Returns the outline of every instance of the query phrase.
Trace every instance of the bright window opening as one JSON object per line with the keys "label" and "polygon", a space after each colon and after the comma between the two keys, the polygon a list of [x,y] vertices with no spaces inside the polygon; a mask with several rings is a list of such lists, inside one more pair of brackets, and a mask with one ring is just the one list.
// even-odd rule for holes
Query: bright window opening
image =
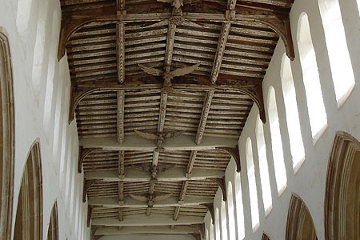
{"label": "bright window opening", "polygon": [[319,75],[315,53],[310,32],[310,28],[307,15],[304,12],[299,19],[298,36],[298,45],[303,76],[303,80],[305,88],[308,111],[310,121],[312,136],[315,141],[320,137],[322,133],[325,129],[327,125],[327,117],[324,104]]}
{"label": "bright window opening", "polygon": [[32,76],[32,80],[35,87],[36,88],[38,88],[41,81],[40,81],[43,74],[42,74],[44,62],[45,45],[46,39],[46,26],[48,7],[48,2],[50,1],[44,1],[41,5],[40,3],[39,15],[37,29],[35,45],[34,52],[33,61]]}
{"label": "bright window opening", "polygon": [[258,228],[259,224],[259,218],[258,201],[256,184],[255,171],[253,159],[252,144],[250,138],[248,138],[246,144],[246,152],[247,172],[249,185],[250,201],[251,213],[252,227],[254,231]]}
{"label": "bright window opening", "polygon": [[326,42],[328,51],[332,74],[336,97],[337,102],[339,107],[344,103],[354,87],[355,83],[353,70],[348,50],[344,28],[342,20],[341,12],[338,0],[319,0],[319,6],[324,29]]}
{"label": "bright window opening", "polygon": [[293,166],[294,169],[298,169],[304,161],[305,157],[305,153],[304,148],[299,119],[299,115],[294,84],[291,66],[289,58],[284,54],[282,60],[281,79],[282,85],[282,89],[285,103],[286,117],[288,128],[290,143],[290,148],[292,156]]}
{"label": "bright window opening", "polygon": [[215,210],[215,232],[216,240],[221,240],[220,231],[220,227],[219,210],[217,207]]}
{"label": "bright window opening", "polygon": [[211,240],[215,240],[214,237],[214,226],[212,223],[210,224],[209,239]]}
{"label": "bright window opening", "polygon": [[268,98],[269,99],[268,104],[268,109],[270,128],[271,133],[272,147],[274,166],[277,188],[279,195],[281,194],[286,187],[287,183],[286,170],[284,160],[282,142],[280,131],[280,127],[279,123],[275,92],[274,87],[270,86]]}
{"label": "bright window opening", "polygon": [[16,19],[16,23],[17,29],[19,33],[23,33],[27,28],[29,24],[31,14],[32,4],[32,0],[18,0],[17,15]]}
{"label": "bright window opening", "polygon": [[232,184],[229,180],[227,188],[228,197],[227,195],[228,212],[229,228],[229,239],[232,240],[236,240],[236,234],[234,230],[235,228],[235,216],[234,205],[234,201]]}
{"label": "bright window opening", "polygon": [[222,201],[221,204],[221,235],[221,239],[224,240],[228,240],[228,236],[227,219],[227,211],[225,203],[225,201]]}
{"label": "bright window opening", "polygon": [[265,213],[266,215],[269,214],[272,208],[271,186],[270,185],[269,175],[268,164],[266,154],[266,146],[264,138],[263,125],[259,117],[257,121],[256,132],[257,145],[259,161],[259,166],[261,182],[262,189],[263,201]]}
{"label": "bright window opening", "polygon": [[240,240],[244,239],[245,235],[244,215],[243,208],[242,194],[241,183],[241,178],[240,173],[235,172],[235,184],[234,182],[235,194],[236,214],[237,226],[238,240]]}

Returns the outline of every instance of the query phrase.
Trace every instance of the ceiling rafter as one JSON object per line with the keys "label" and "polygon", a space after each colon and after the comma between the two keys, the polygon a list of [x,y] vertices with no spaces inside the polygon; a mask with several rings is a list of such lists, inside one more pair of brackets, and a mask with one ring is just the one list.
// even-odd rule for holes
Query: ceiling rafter
{"label": "ceiling rafter", "polygon": [[199,233],[200,232],[200,228],[197,224],[192,226],[178,226],[173,229],[169,228],[168,226],[148,227],[124,227],[124,228],[120,230],[112,228],[106,228],[98,229],[95,233],[95,235],[99,235],[108,236],[117,235],[138,234],[142,233],[151,234],[172,234],[181,235],[186,234]]}
{"label": "ceiling rafter", "polygon": [[[183,18],[192,21],[209,22],[214,21],[218,22],[237,23],[243,21],[252,21],[261,23],[267,25],[277,33],[283,40],[285,44],[287,54],[290,59],[294,60],[294,54],[293,43],[290,29],[289,18],[289,13],[285,11],[285,12],[278,13],[270,9],[264,8],[256,8],[249,6],[236,6],[234,10],[236,10],[236,14],[229,22],[228,13],[207,13],[206,9],[201,13],[183,12]],[[173,14],[169,13],[133,14],[120,15],[110,6],[94,9],[86,9],[79,11],[67,11],[63,12],[64,17],[63,20],[60,35],[58,56],[59,60],[65,53],[65,48],[72,34],[75,32],[87,23],[94,22],[107,22],[111,21],[116,22],[151,21],[170,19]]]}

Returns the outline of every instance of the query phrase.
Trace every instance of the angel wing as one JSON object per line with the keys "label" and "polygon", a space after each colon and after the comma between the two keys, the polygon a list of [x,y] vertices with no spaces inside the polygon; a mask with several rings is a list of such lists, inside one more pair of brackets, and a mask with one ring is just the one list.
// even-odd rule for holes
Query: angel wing
{"label": "angel wing", "polygon": [[160,195],[156,195],[153,199],[154,203],[156,201],[162,201],[167,199],[171,197],[173,195],[171,194],[164,194]]}
{"label": "angel wing", "polygon": [[170,3],[174,2],[172,1],[174,0],[157,0],[157,2]]}
{"label": "angel wing", "polygon": [[148,200],[149,199],[145,196],[139,195],[129,194],[131,198],[133,198],[135,200],[143,202],[147,202]]}
{"label": "angel wing", "polygon": [[186,75],[193,72],[193,71],[197,70],[200,65],[200,63],[198,63],[189,67],[179,68],[169,73],[174,77]]}
{"label": "angel wing", "polygon": [[168,131],[170,132],[166,132],[164,136],[165,139],[168,139],[173,137],[178,136],[183,133],[181,132],[183,131]]}
{"label": "angel wing", "polygon": [[161,76],[163,73],[163,71],[150,67],[147,67],[141,64],[138,64],[138,65],[144,72],[154,76]]}
{"label": "angel wing", "polygon": [[141,137],[146,138],[144,139],[154,140],[158,139],[158,136],[154,134],[143,132],[136,130],[135,129],[135,133]]}

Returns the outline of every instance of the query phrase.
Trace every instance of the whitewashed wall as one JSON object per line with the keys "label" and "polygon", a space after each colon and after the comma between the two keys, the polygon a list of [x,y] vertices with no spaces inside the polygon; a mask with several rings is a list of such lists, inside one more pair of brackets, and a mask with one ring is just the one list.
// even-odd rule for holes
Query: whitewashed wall
{"label": "whitewashed wall", "polygon": [[[356,83],[351,95],[341,107],[337,106],[324,32],[317,0],[295,0],[290,17],[296,57],[291,64],[293,74],[302,134],[306,156],[305,161],[298,172],[294,173],[290,148],[280,76],[281,62],[285,49],[281,39],[278,44],[263,83],[265,107],[268,103],[268,92],[270,85],[275,88],[280,125],[280,130],[283,143],[284,155],[287,174],[287,189],[279,196],[276,186],[271,141],[269,122],[264,125],[265,140],[267,147],[267,159],[269,167],[272,198],[272,210],[266,217],[263,206],[257,155],[255,129],[258,116],[258,109],[254,105],[239,141],[240,154],[242,169],[241,173],[242,197],[244,207],[246,239],[253,240],[260,239],[264,231],[270,238],[276,240],[285,239],[287,215],[291,194],[295,193],[302,198],[309,209],[315,225],[317,235],[319,240],[324,240],[324,204],[326,177],[328,162],[333,141],[337,131],[345,131],[360,139],[360,67],[360,26],[359,7],[356,0],[339,0],[345,31]],[[312,38],[317,60],[324,101],[327,114],[328,126],[318,140],[313,144],[306,102],[305,88],[302,79],[302,74],[297,43],[298,18],[302,12],[307,12],[309,19]],[[246,164],[245,145],[247,137],[252,138],[253,146],[259,205],[260,225],[254,232],[251,225],[248,181],[246,173]],[[232,159],[227,169],[226,174],[227,181],[234,181],[235,164]],[[221,192],[219,189],[214,202],[215,206],[221,206]],[[209,214],[205,217],[207,229],[210,229],[210,218]]]}
{"label": "whitewashed wall", "polygon": [[15,120],[15,170],[13,224],[14,229],[18,198],[24,166],[31,146],[35,140],[40,141],[43,188],[43,235],[46,240],[51,210],[56,200],[58,205],[59,225],[59,239],[77,240],[84,239],[90,239],[89,230],[86,226],[86,214],[87,206],[81,202],[82,176],[77,171],[78,140],[75,122],[70,125],[67,124],[70,86],[70,79],[67,61],[65,56],[59,63],[57,59],[57,50],[60,27],[61,12],[59,0],[0,0],[0,31],[6,34],[9,38],[12,60],[14,83]]}

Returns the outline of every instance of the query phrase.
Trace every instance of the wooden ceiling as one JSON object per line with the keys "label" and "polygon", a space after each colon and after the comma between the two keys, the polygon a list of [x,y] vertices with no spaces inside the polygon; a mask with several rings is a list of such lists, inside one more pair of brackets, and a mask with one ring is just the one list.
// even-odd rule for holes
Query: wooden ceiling
{"label": "wooden ceiling", "polygon": [[284,41],[288,57],[294,59],[294,53],[288,16],[293,2],[288,0],[126,0],[61,0],[62,14],[62,24],[58,55],[59,59],[67,52],[72,84],[69,121],[76,117],[80,144],[78,172],[84,171],[84,183],[83,200],[89,203],[88,220],[94,239],[99,239],[103,236],[140,233],[175,234],[191,234],[198,238],[203,234],[204,216],[208,210],[213,214],[212,204],[216,191],[220,187],[226,200],[224,173],[231,157],[235,159],[237,170],[241,170],[237,143],[253,103],[259,107],[261,120],[265,121],[265,117],[262,93],[262,82],[279,37]]}

